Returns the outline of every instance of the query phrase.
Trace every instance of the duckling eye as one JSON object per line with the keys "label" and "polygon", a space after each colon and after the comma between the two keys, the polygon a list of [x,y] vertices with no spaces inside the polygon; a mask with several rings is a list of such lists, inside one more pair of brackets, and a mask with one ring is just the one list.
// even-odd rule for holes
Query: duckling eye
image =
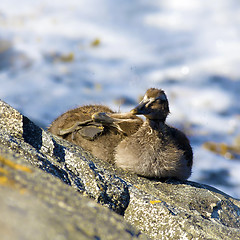
{"label": "duckling eye", "polygon": [[148,102],[150,103],[146,104],[146,107],[151,107],[152,106],[154,102]]}

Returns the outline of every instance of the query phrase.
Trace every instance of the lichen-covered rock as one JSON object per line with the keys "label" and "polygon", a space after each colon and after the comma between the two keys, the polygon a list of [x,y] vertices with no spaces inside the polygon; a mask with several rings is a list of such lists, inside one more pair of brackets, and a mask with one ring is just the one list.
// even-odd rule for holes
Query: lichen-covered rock
{"label": "lichen-covered rock", "polygon": [[78,147],[74,146],[69,143],[58,138],[54,139],[51,135],[40,128],[33,123],[27,118],[11,107],[4,102],[0,102],[0,128],[0,143],[6,147],[11,149],[18,153],[33,165],[59,178],[67,184],[72,186],[80,192],[94,199],[98,202],[104,205],[118,213],[123,214],[129,202],[129,194],[127,185],[123,180],[117,177],[103,168],[97,167],[93,161],[94,159],[89,153]]}
{"label": "lichen-covered rock", "polygon": [[124,218],[94,202],[94,201],[82,196],[69,186],[58,179],[49,174],[45,173],[39,169],[35,168],[25,161],[21,156],[1,147],[0,150],[0,188],[0,231],[1,239],[34,239],[38,240],[53,239],[139,239],[148,239],[144,235],[122,219]]}
{"label": "lichen-covered rock", "polygon": [[81,195],[75,190],[52,175],[45,173],[39,169],[35,168],[28,163],[19,155],[1,145],[0,146],[0,231],[1,239],[7,240],[18,239],[34,239],[38,240],[53,239],[107,239],[111,240],[116,239],[149,239],[123,220],[123,217]]}
{"label": "lichen-covered rock", "polygon": [[129,194],[123,180],[112,175],[103,174],[100,169],[96,170],[94,163],[87,159],[87,155],[77,155],[65,146],[60,145],[49,135],[36,126],[30,121],[5,103],[0,102],[0,210],[0,238],[5,240],[20,239],[110,239],[150,239],[125,221],[123,217],[89,199],[80,193],[90,197],[121,214],[128,204],[129,198]]}
{"label": "lichen-covered rock", "polygon": [[173,182],[163,183],[142,181],[136,185],[134,185],[129,189],[130,195],[130,202],[125,214],[125,218],[129,222],[138,227],[141,231],[146,232],[153,238],[158,239],[240,239],[240,213],[239,202],[213,188],[203,185],[191,182]]}
{"label": "lichen-covered rock", "polygon": [[[54,136],[49,133],[42,130],[21,114],[3,102],[0,102],[0,149],[4,149],[14,154],[18,153],[21,159],[27,163],[31,163],[31,169],[39,173],[39,179],[54,176],[62,180],[61,184],[70,189],[72,194],[80,197],[78,193],[72,193],[74,188],[83,195],[87,196],[104,205],[116,212],[124,216],[126,220],[143,232],[147,233],[151,237],[155,239],[240,239],[240,202],[221,192],[214,188],[208,186],[187,181],[186,182],[174,181],[162,182],[155,180],[146,179],[124,171],[95,158],[89,153],[80,148]],[[63,206],[68,205],[69,198],[68,193],[62,197],[63,188],[59,187],[60,190],[53,195],[62,198],[61,203]],[[25,186],[28,190],[28,185],[35,185],[34,179],[24,182]],[[133,237],[145,237],[137,232],[131,232]],[[52,199],[54,206],[58,204],[50,194],[50,200]],[[73,224],[72,229],[76,226],[73,221],[69,221],[69,227]],[[47,174],[33,167],[37,167],[51,174]],[[50,189],[56,183],[50,182],[48,183]],[[37,195],[38,189],[34,190]]]}

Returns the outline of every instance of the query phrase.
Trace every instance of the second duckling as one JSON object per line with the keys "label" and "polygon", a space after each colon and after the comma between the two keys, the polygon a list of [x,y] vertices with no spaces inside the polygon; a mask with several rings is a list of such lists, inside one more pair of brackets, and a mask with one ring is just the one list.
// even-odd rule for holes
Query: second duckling
{"label": "second duckling", "polygon": [[136,132],[143,123],[142,119],[130,113],[116,113],[106,106],[100,105],[86,105],[88,106],[83,106],[70,110],[63,114],[53,121],[48,130],[52,133],[75,144],[80,146],[89,151],[95,156],[110,163],[114,164],[114,158],[115,148],[119,143],[120,141]]}

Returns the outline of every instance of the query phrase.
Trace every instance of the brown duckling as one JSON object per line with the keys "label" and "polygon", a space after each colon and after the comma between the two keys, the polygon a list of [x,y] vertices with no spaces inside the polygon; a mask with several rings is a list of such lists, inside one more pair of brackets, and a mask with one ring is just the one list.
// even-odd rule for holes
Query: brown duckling
{"label": "brown duckling", "polygon": [[181,180],[185,180],[190,177],[191,173],[193,155],[191,146],[185,134],[178,130],[167,125],[165,121],[169,113],[169,107],[167,98],[163,90],[153,88],[148,89],[143,99],[136,108],[131,111],[132,114],[137,115],[145,115],[146,120],[137,132],[127,137],[120,142],[116,148],[115,159],[115,164],[119,167],[136,173],[143,176],[157,178],[164,178],[173,177]]}
{"label": "brown duckling", "polygon": [[80,146],[89,151],[95,156],[110,163],[114,163],[114,152],[115,148],[119,143],[120,141],[136,132],[142,124],[143,120],[139,117],[135,116],[131,113],[115,113],[109,108],[105,106],[99,105],[87,105],[89,106],[84,106],[74,109],[68,111],[53,121],[48,130],[52,133],[75,144]]}

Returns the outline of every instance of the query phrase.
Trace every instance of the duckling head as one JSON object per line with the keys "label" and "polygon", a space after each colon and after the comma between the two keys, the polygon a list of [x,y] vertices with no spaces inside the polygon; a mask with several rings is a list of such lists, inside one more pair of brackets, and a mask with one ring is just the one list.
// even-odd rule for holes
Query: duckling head
{"label": "duckling head", "polygon": [[146,92],[142,101],[132,110],[131,111],[132,114],[137,115],[144,115],[147,119],[152,120],[165,122],[166,118],[169,113],[169,108],[168,101],[166,95],[162,89],[151,88],[146,91]]}

